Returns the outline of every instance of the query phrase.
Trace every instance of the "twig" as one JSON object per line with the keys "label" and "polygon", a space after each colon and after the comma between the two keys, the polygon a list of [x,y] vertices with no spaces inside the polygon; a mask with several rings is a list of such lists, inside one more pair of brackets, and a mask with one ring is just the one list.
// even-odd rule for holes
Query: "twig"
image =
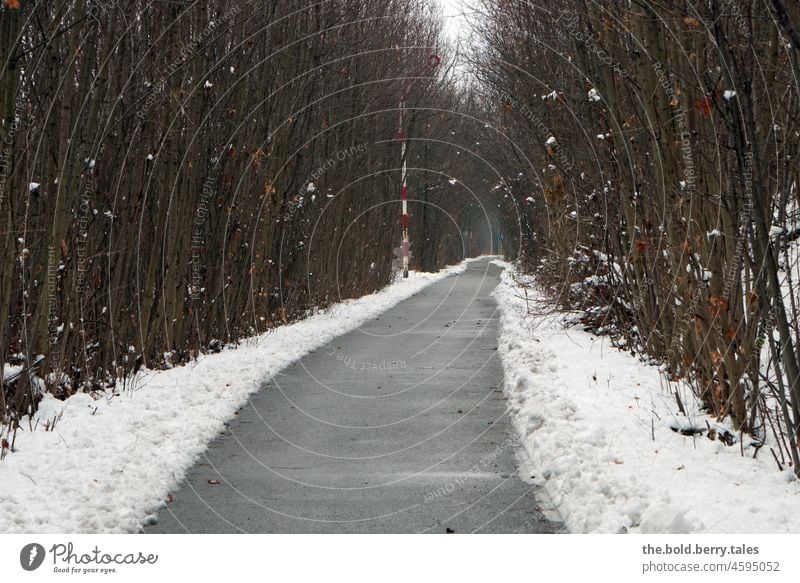
{"label": "twig", "polygon": [[778,467],[779,471],[783,471],[784,469],[782,465],[778,459],[772,447],[770,447],[770,450],[776,463]]}
{"label": "twig", "polygon": [[674,393],[677,403],[680,412],[685,416],[687,416],[687,414],[680,397],[679,392],[676,387],[676,389]]}
{"label": "twig", "polygon": [[38,485],[37,484],[33,478],[29,475],[23,472],[18,472],[22,475],[26,477],[31,480],[31,481],[34,485]]}

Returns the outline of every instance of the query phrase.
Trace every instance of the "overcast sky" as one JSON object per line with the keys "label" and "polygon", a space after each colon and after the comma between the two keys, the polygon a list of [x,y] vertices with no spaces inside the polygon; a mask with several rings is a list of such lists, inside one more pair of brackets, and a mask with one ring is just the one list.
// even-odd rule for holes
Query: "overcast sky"
{"label": "overcast sky", "polygon": [[462,0],[438,0],[441,5],[442,5],[446,22],[445,30],[449,36],[455,40],[458,36],[458,31],[459,27],[464,25]]}

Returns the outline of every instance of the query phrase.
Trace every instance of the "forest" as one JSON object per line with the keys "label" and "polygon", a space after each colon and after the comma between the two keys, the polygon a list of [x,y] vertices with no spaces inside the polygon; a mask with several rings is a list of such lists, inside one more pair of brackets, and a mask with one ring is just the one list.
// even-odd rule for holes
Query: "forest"
{"label": "forest", "polygon": [[143,368],[168,368],[388,285],[397,274],[402,166],[408,167],[412,268],[430,272],[479,253],[503,253],[547,291],[550,307],[573,313],[582,325],[663,370],[666,394],[683,410],[682,396],[671,384],[685,381],[708,412],[760,446],[769,440],[776,465],[800,472],[800,300],[796,243],[800,235],[800,5],[786,1],[682,0],[670,3],[629,0],[476,0],[471,3],[470,42],[455,45],[445,38],[440,7],[429,0],[333,0],[303,3],[285,0],[145,2],[5,0],[0,14],[2,98],[0,329],[0,414],[8,428],[20,422],[46,391],[63,398],[75,393],[110,390]]}
{"label": "forest", "polygon": [[488,112],[504,135],[493,150],[504,177],[499,186],[515,196],[504,205],[507,226],[514,222],[518,259],[561,307],[578,311],[585,327],[615,337],[618,346],[663,367],[667,392],[674,392],[677,410],[684,407],[672,381],[686,381],[713,417],[730,421],[736,431],[751,436],[758,448],[768,436],[780,445],[771,452],[779,467],[800,472],[798,456],[800,327],[797,253],[793,244],[800,235],[798,196],[800,129],[800,7],[797,3],[712,0],[661,2],[568,0],[555,7],[542,1],[484,1],[476,26],[483,43],[470,56]]}
{"label": "forest", "polygon": [[[412,243],[413,266],[430,271],[464,258],[463,229],[481,231],[474,204],[448,184],[454,163],[436,163],[453,122],[444,114],[465,102],[465,92],[430,62],[441,48],[440,25],[429,3],[421,0],[326,1],[300,8],[295,1],[65,2],[5,2],[1,18],[3,149],[0,173],[3,260],[0,275],[0,367],[4,366],[0,404],[3,419],[13,423],[29,412],[44,391],[64,398],[76,392],[102,391],[122,383],[142,367],[167,368],[297,319],[340,300],[360,296],[389,284],[400,238],[400,142],[409,142],[410,212],[424,237]],[[402,136],[398,128],[399,96],[408,99]]]}

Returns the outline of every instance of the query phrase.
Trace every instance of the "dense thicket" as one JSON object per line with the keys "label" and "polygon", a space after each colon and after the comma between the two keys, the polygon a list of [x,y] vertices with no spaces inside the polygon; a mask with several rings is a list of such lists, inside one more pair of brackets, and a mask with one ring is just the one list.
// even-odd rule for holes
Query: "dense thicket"
{"label": "dense thicket", "polygon": [[[438,113],[464,97],[443,77],[448,60],[434,73],[429,56],[440,51],[438,11],[426,0],[332,0],[309,4],[285,0],[159,2],[33,1],[5,2],[0,16],[3,141],[1,174],[0,369],[6,363],[0,390],[0,418],[18,419],[45,389],[60,395],[112,385],[142,366],[169,366],[188,360],[192,355],[263,331],[335,301],[372,292],[389,282],[394,249],[400,241],[398,98],[407,93],[406,129],[409,141],[409,167],[431,169],[434,141],[449,133],[448,121]],[[450,176],[437,172],[411,170],[412,243],[417,265],[431,270],[464,256],[459,220],[465,198],[440,195]]]}
{"label": "dense thicket", "polygon": [[[534,0],[483,1],[476,24],[483,42],[472,58],[482,82],[486,112],[508,139],[496,139],[495,158],[505,177],[502,185],[515,195],[504,203],[514,252],[567,305],[586,309],[586,321],[595,329],[615,332],[628,349],[642,351],[661,362],[673,379],[690,379],[709,411],[760,440],[776,426],[784,432],[778,459],[798,469],[797,428],[800,424],[797,266],[793,262],[791,240],[797,236],[800,135],[800,9],[796,3],[716,0],[664,2],[566,0],[556,4]],[[518,223],[513,205],[524,210]]]}

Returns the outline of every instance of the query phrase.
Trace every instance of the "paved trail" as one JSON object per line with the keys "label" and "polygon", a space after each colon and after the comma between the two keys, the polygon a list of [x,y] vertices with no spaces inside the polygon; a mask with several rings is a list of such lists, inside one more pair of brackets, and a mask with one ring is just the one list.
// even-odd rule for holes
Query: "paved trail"
{"label": "paved trail", "polygon": [[499,281],[500,269],[483,259],[470,265],[465,273],[442,280],[323,349],[311,353],[265,384],[194,468],[150,532],[553,532],[558,526],[543,519],[532,487],[518,476],[518,445],[508,418],[502,390],[503,369],[496,349],[498,330],[496,306],[490,294]]}

